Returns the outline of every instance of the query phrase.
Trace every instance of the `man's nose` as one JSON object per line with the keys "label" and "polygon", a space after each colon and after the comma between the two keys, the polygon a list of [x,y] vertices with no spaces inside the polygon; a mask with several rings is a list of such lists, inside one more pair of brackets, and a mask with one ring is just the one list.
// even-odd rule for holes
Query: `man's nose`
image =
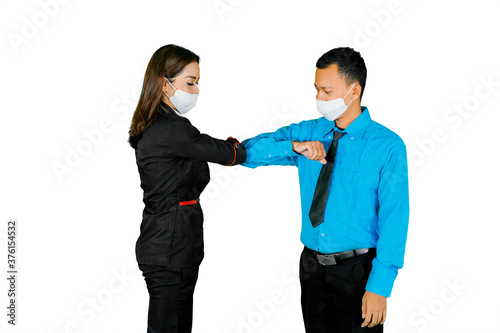
{"label": "man's nose", "polygon": [[328,100],[326,98],[326,94],[324,92],[318,91],[316,95],[316,99],[319,100],[324,101]]}

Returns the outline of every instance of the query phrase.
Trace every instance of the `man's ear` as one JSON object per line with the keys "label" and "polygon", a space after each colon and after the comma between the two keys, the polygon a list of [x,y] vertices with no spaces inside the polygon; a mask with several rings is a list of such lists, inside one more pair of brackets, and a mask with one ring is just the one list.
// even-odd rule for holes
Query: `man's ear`
{"label": "man's ear", "polygon": [[362,89],[359,83],[358,82],[354,82],[356,83],[352,89],[353,96],[352,94],[353,100],[359,99],[361,95]]}

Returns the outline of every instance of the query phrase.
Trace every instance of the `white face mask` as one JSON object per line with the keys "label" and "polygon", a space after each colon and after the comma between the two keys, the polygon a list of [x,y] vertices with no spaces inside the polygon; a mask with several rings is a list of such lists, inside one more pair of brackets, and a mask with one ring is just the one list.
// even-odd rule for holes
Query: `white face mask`
{"label": "white face mask", "polygon": [[345,105],[344,99],[354,86],[354,83],[343,98],[337,98],[332,100],[326,101],[316,100],[317,104],[317,109],[319,113],[320,113],[330,121],[334,121],[344,113],[352,102],[352,99],[349,105]]}
{"label": "white face mask", "polygon": [[165,90],[165,94],[170,98],[170,100],[180,114],[185,114],[195,106],[199,94],[191,94],[183,91],[179,89],[179,90],[174,87],[166,77],[168,83],[176,90],[173,96],[169,96]]}

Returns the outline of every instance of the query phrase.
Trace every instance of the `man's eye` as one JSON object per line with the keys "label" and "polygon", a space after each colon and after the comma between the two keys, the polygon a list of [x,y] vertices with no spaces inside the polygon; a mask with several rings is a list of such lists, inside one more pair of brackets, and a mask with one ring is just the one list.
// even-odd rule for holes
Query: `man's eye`
{"label": "man's eye", "polygon": [[[194,86],[194,83],[186,83],[190,86]],[[197,85],[200,83],[196,82],[196,86]]]}
{"label": "man's eye", "polygon": [[330,91],[325,91],[326,94],[330,94],[332,92]]}

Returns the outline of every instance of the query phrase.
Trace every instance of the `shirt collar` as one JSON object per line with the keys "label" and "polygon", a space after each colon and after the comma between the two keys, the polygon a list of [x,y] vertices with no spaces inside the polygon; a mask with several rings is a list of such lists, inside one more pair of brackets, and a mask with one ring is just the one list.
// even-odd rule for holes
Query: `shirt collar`
{"label": "shirt collar", "polygon": [[[361,106],[361,113],[345,130],[351,137],[356,138],[361,137],[364,133],[370,124],[371,123],[371,119],[368,108],[364,106]],[[337,131],[341,131],[335,125],[335,121],[330,121],[324,117],[319,119],[320,123],[320,131],[319,133],[325,136],[331,132],[335,129]]]}

